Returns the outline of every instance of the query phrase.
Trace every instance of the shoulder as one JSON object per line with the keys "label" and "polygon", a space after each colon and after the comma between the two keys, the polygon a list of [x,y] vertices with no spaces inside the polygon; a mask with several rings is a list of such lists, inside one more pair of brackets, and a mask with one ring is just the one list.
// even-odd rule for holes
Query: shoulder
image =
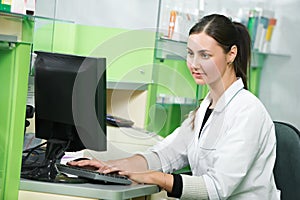
{"label": "shoulder", "polygon": [[243,89],[233,98],[231,103],[228,106],[227,112],[229,112],[233,114],[232,116],[233,118],[238,117],[243,117],[243,119],[248,118],[248,120],[252,119],[258,122],[260,121],[261,123],[265,122],[269,122],[268,125],[272,121],[271,117],[263,103],[260,101],[261,100],[249,91],[244,89]]}
{"label": "shoulder", "polygon": [[239,108],[245,108],[258,111],[266,112],[266,108],[265,107],[258,97],[257,97],[252,93],[249,91],[245,89],[244,89],[240,91],[233,100],[234,105],[232,106],[236,106]]}

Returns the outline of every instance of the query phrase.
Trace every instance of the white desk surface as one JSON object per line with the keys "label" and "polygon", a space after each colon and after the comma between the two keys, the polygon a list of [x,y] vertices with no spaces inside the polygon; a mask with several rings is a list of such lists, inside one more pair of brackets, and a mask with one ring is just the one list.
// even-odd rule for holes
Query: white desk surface
{"label": "white desk surface", "polygon": [[[128,199],[136,197],[145,196],[153,194],[159,192],[159,188],[155,185],[151,185],[133,184],[128,186],[118,185],[93,184],[89,183],[79,184],[71,184],[55,183],[36,181],[29,180],[25,179],[20,179],[20,190],[27,191],[73,196],[89,198],[106,199],[112,199],[116,200],[123,199]],[[103,160],[109,159],[116,159],[122,157],[128,156],[135,152],[136,150],[143,151],[152,145],[161,140],[161,137],[152,135],[148,133],[144,133],[141,131],[125,128],[108,127],[108,148],[106,152],[98,152],[88,151],[83,153]],[[130,150],[121,149],[117,148],[121,143],[125,143],[130,146],[135,147]]]}
{"label": "white desk surface", "polygon": [[159,192],[159,188],[155,185],[146,185],[138,184],[132,183],[134,184],[128,186],[118,185],[90,184],[92,183],[76,184],[70,184],[56,183],[44,182],[21,179],[20,184],[20,190],[48,193],[56,194],[73,196],[89,198],[107,199],[111,199],[118,200],[150,195]]}

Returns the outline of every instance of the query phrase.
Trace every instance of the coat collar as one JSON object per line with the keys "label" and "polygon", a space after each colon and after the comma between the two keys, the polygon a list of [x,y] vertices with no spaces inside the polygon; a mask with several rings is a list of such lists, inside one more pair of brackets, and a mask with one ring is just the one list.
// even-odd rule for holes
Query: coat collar
{"label": "coat collar", "polygon": [[[234,97],[236,94],[244,88],[244,86],[243,82],[241,78],[238,78],[223,94],[219,99],[214,109],[214,111],[218,112],[222,112],[223,110],[227,105]],[[203,106],[207,108],[211,102],[210,91],[205,98],[203,102],[204,104],[204,105],[208,104],[206,105],[208,106]]]}

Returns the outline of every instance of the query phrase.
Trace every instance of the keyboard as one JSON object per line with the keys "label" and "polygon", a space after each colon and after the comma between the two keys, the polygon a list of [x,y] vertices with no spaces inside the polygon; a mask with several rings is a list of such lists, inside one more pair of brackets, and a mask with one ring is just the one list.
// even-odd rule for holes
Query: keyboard
{"label": "keyboard", "polygon": [[107,114],[106,118],[106,122],[110,125],[120,127],[132,127],[134,124],[134,122],[128,119],[125,119],[120,117],[114,116]]}
{"label": "keyboard", "polygon": [[98,182],[102,182],[110,184],[116,184],[129,185],[133,182],[125,176],[120,175],[116,173],[111,173],[107,174],[101,173],[91,169],[87,169],[82,167],[73,166],[61,164],[56,164],[56,165],[58,169],[61,173],[64,173],[77,176],[83,178],[90,179],[90,180]]}

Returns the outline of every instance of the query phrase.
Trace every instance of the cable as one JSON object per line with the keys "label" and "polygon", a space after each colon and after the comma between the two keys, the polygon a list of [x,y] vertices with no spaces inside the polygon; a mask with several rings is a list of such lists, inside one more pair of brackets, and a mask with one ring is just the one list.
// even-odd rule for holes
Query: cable
{"label": "cable", "polygon": [[[48,142],[43,142],[45,143],[42,143],[34,147],[24,150],[23,153],[27,153],[27,154],[23,160],[22,158],[22,167],[25,167],[25,164],[28,159],[33,152],[37,149],[46,144]],[[35,163],[37,161],[36,159]]]}

